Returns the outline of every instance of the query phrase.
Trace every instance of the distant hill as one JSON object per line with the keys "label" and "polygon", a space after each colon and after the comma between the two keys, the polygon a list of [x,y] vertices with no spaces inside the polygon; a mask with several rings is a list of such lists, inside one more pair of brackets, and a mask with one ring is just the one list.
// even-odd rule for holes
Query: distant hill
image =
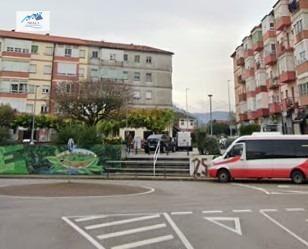
{"label": "distant hill", "polygon": [[[228,121],[229,119],[229,112],[220,111],[216,111],[212,113],[213,117],[213,120]],[[197,119],[200,125],[201,124],[207,124],[210,120],[210,113],[192,113]]]}

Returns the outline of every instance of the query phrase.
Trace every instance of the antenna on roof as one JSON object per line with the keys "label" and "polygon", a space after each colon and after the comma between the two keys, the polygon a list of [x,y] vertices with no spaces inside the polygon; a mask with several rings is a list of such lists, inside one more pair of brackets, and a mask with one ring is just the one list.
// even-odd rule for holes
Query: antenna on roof
{"label": "antenna on roof", "polygon": [[13,32],[15,32],[15,29],[10,30]]}

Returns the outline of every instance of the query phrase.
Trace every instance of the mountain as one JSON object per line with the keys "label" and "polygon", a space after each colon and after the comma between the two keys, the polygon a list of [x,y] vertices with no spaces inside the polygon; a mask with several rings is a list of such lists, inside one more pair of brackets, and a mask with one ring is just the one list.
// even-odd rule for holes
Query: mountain
{"label": "mountain", "polygon": [[[229,119],[229,112],[220,111],[216,111],[212,113],[213,117],[213,120],[226,121],[230,120]],[[201,124],[207,124],[210,120],[210,113],[192,113],[197,119],[200,125]]]}

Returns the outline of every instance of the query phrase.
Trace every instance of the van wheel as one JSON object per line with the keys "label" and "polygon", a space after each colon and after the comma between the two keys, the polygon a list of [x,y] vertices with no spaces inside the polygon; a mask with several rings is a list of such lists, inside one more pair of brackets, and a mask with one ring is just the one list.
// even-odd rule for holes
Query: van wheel
{"label": "van wheel", "polygon": [[305,178],[305,177],[301,171],[297,170],[296,170],[292,173],[291,178],[293,182],[293,183],[298,184],[302,184],[304,182]]}
{"label": "van wheel", "polygon": [[224,169],[221,170],[220,169],[217,175],[218,181],[221,183],[225,183],[230,182],[231,178],[229,171],[228,171]]}

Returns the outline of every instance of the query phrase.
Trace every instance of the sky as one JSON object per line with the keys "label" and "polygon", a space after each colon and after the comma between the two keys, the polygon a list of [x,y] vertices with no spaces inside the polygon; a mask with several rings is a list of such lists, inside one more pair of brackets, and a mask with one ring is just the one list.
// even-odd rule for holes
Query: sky
{"label": "sky", "polygon": [[111,0],[26,0],[1,0],[0,5],[0,29],[14,29],[16,11],[35,10],[49,10],[51,14],[51,34],[116,42],[131,43],[151,46],[174,52],[173,61],[173,101],[176,106],[186,109],[186,88],[188,88],[188,111],[193,112],[209,112],[208,94],[213,94],[213,110],[228,110],[228,80],[230,80],[231,104],[233,111],[235,108],[234,103],[233,68],[230,56],[241,42],[242,38],[247,35],[254,26],[260,23],[261,19],[271,10],[276,0],[221,0],[215,1],[203,0]]}

